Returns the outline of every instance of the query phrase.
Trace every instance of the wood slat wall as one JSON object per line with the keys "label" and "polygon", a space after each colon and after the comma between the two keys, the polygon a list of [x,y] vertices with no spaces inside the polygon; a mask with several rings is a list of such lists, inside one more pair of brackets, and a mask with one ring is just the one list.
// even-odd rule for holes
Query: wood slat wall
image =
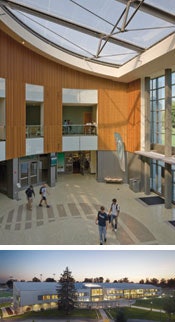
{"label": "wood slat wall", "polygon": [[0,77],[6,78],[6,127],[7,131],[6,150],[6,158],[9,159],[19,157],[25,155],[25,126],[26,122],[25,99],[25,83],[44,86],[44,153],[57,152],[61,151],[62,147],[62,88],[85,89],[94,89],[98,90],[98,124],[99,128],[98,135],[98,150],[116,150],[114,135],[115,131],[120,133],[125,144],[125,150],[132,152],[139,149],[140,143],[140,80],[136,81],[130,84],[120,83],[83,73],[61,65],[54,62],[40,55],[25,47],[0,29]]}

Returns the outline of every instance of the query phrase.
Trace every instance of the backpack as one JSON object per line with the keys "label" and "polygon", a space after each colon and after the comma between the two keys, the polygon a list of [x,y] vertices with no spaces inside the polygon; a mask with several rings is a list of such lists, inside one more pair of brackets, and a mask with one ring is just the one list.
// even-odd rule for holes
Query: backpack
{"label": "backpack", "polygon": [[25,192],[28,198],[32,197],[32,191],[29,187]]}
{"label": "backpack", "polygon": [[42,191],[43,187],[41,185],[39,192],[39,194],[42,194]]}
{"label": "backpack", "polygon": [[[119,212],[120,211],[120,207],[118,203],[116,203],[116,211]],[[110,210],[112,210],[112,206],[113,204],[112,202]]]}

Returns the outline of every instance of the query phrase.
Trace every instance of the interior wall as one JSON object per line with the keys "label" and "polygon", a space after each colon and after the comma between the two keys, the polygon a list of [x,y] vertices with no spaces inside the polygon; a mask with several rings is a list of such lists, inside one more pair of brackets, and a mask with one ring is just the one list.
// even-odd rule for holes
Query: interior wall
{"label": "interior wall", "polygon": [[0,66],[0,77],[5,78],[6,82],[6,131],[7,135],[6,144],[6,159],[25,156],[26,138],[25,134],[26,122],[25,99],[25,88],[26,84],[31,84],[44,86],[44,153],[62,152],[62,88],[83,89],[94,89],[98,91],[98,150],[105,151],[112,151],[116,150],[114,134],[116,132],[120,133],[126,150],[132,152],[139,149],[140,143],[140,135],[139,131],[140,123],[140,81],[136,81],[130,84],[120,83],[86,74],[61,65],[33,52],[19,43],[1,30],[0,31],[0,60],[4,62]]}
{"label": "interior wall", "polygon": [[115,177],[122,178],[125,183],[127,180],[127,176],[126,178],[127,173],[121,170],[121,169],[117,155],[117,152],[113,151],[98,151],[98,163],[97,170],[98,168],[97,179],[99,181],[104,181],[104,178],[108,176],[113,178]]}
{"label": "interior wall", "polygon": [[84,112],[92,112],[92,107],[88,106],[63,106],[63,122],[64,124],[64,120],[70,120],[72,124],[83,124],[83,119]]}

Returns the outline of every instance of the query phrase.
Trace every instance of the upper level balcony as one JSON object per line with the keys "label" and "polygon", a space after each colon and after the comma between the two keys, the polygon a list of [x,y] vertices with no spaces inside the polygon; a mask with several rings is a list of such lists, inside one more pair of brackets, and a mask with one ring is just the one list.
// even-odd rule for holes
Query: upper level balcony
{"label": "upper level balcony", "polygon": [[87,123],[85,124],[64,124],[62,127],[62,134],[65,135],[78,135],[76,136],[83,135],[97,135],[97,127],[96,123]]}
{"label": "upper level balcony", "polygon": [[43,125],[26,125],[26,138],[34,138],[43,137]]}
{"label": "upper level balcony", "polygon": [[65,123],[62,127],[62,134],[63,132],[62,141],[62,150],[63,152],[74,151],[83,151],[87,150],[92,151],[96,151],[98,148],[97,126],[95,123],[86,123],[85,125],[81,124],[69,124],[65,125]]}

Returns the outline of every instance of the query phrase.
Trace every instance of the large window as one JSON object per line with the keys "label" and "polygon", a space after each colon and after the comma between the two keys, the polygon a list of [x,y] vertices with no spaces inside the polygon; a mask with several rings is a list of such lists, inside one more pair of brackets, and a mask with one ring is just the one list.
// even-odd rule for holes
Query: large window
{"label": "large window", "polygon": [[39,137],[43,136],[43,118],[44,118],[43,114],[44,108],[43,109],[44,103],[44,90],[43,86],[34,85],[30,84],[26,84],[26,137],[28,138],[32,138]]}
{"label": "large window", "polygon": [[165,144],[165,77],[164,76],[154,79],[152,79],[150,85],[150,96],[151,116],[151,143],[158,144]]}
{"label": "large window", "polygon": [[[161,76],[159,77],[151,80],[150,83],[150,105],[151,111],[150,109],[151,115],[151,143],[156,144],[164,145],[165,143],[165,108],[166,110],[165,101],[165,76]],[[172,75],[171,79],[172,93],[172,146],[175,146],[175,72],[173,72]]]}
{"label": "large window", "polygon": [[172,145],[174,148],[175,144],[175,72],[173,73],[172,74]]}

